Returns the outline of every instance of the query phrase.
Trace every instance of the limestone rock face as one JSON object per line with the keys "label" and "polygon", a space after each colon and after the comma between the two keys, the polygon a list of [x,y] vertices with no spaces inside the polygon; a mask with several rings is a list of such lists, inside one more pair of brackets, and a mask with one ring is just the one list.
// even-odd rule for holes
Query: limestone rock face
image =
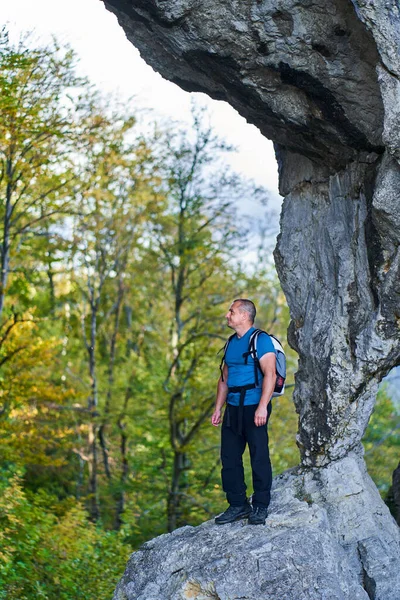
{"label": "limestone rock face", "polygon": [[399,255],[395,240],[400,233],[399,211],[400,171],[395,160],[386,152],[376,172],[370,157],[350,163],[347,167],[329,178],[299,184],[285,197],[281,219],[281,232],[275,254],[282,284],[291,309],[292,322],[289,331],[289,343],[298,350],[301,357],[296,378],[295,403],[300,416],[299,443],[304,453],[303,462],[321,465],[343,456],[360,442],[374,405],[378,382],[388,369],[399,360]]}
{"label": "limestone rock face", "polygon": [[[373,408],[378,382],[394,366],[400,364],[400,6],[396,0],[156,0],[102,0],[116,14],[127,35],[152,67],[188,91],[202,91],[214,98],[226,100],[276,144],[281,194],[285,196],[281,217],[281,230],[275,252],[276,266],[292,314],[287,340],[300,356],[294,399],[299,418],[298,442],[302,457],[301,469],[276,481],[273,511],[267,527],[253,530],[239,524],[219,531],[210,522],[195,530],[189,528],[152,542],[133,557],[115,598],[224,598],[293,600],[342,599],[400,600],[400,565],[398,529],[366,474],[361,452],[361,439]],[[152,572],[147,579],[140,571],[143,560]],[[310,503],[300,501],[296,491],[300,486]]]}
{"label": "limestone rock face", "polygon": [[[295,470],[275,479],[269,516],[265,526],[251,526],[245,521],[219,527],[210,521],[198,527],[185,527],[157,538],[147,543],[131,557],[124,575],[115,592],[114,600],[212,600],[370,600],[399,600],[400,574],[395,567],[400,558],[399,529],[386,507],[382,507],[379,495],[365,471],[363,461],[351,452],[345,459],[333,462],[327,469]],[[352,478],[348,486],[349,473]]]}

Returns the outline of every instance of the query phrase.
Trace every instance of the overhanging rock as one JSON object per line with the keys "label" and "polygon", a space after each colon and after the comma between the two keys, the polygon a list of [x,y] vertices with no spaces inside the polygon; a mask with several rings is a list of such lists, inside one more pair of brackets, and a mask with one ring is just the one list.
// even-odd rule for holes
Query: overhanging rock
{"label": "overhanging rock", "polygon": [[226,100],[268,137],[287,150],[304,155],[317,162],[335,169],[354,159],[359,151],[382,153],[383,105],[375,67],[380,62],[377,48],[372,35],[362,24],[349,0],[329,0],[303,3],[287,0],[278,3],[265,0],[204,0],[200,3],[189,0],[105,0],[106,6],[115,12],[129,39],[138,47],[146,61],[167,78],[189,91],[202,91],[217,99]]}

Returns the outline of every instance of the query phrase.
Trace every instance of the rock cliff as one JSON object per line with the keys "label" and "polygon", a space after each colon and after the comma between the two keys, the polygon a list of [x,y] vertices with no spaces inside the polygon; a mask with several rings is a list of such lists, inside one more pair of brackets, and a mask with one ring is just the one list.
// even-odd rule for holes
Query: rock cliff
{"label": "rock cliff", "polygon": [[[147,62],[167,78],[188,90],[205,92],[214,98],[226,100],[276,144],[281,193],[285,196],[281,217],[281,230],[275,252],[276,267],[292,313],[288,339],[300,356],[294,398],[299,417],[298,441],[303,460],[299,470],[283,478],[275,492],[275,507],[284,517],[287,539],[278,540],[273,524],[249,535],[247,527],[234,526],[243,536],[242,554],[228,560],[247,560],[253,541],[260,558],[269,555],[261,540],[277,560],[283,544],[293,548],[293,564],[275,572],[258,591],[237,582],[217,588],[217,578],[194,576],[194,562],[174,577],[194,582],[192,595],[174,595],[160,582],[160,592],[117,592],[129,598],[275,598],[280,600],[310,598],[369,598],[377,600],[400,600],[400,563],[398,530],[362,468],[361,439],[373,408],[378,382],[400,359],[400,9],[397,0],[178,0],[104,0]],[[313,592],[304,578],[301,563],[308,566],[308,550],[301,538],[315,535],[315,544],[325,539],[327,549],[318,553],[312,568],[330,574]],[[292,505],[285,495],[304,479],[311,508],[298,505],[302,517],[291,521]],[[208,523],[196,532],[186,530],[167,539],[182,541],[188,535],[198,549],[213,529]],[[340,503],[331,493],[340,472]],[[219,566],[215,573],[227,580],[230,569]],[[202,569],[209,574],[216,555]],[[349,529],[355,532],[350,546],[346,542]],[[161,552],[162,540],[154,543],[154,552]],[[290,570],[292,583],[282,587]],[[219,544],[229,544],[221,531]],[[207,595],[201,590],[215,581]],[[311,533],[295,532],[298,525]],[[355,477],[359,491],[352,492]],[[335,516],[340,513],[340,528]]]}

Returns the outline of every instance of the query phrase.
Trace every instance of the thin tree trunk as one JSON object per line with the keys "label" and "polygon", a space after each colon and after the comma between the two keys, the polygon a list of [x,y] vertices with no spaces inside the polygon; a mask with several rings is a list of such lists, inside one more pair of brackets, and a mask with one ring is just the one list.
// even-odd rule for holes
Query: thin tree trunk
{"label": "thin tree trunk", "polygon": [[126,426],[124,420],[125,420],[129,401],[132,396],[132,378],[126,390],[123,409],[118,419],[117,425],[120,431],[120,445],[121,463],[120,484],[116,495],[114,527],[117,531],[120,528],[123,522],[122,517],[125,507],[125,490],[129,472],[128,445],[128,437],[126,431]]}
{"label": "thin tree trunk", "polygon": [[[183,486],[182,477],[183,473],[187,467],[187,456],[182,450],[184,433],[181,429],[182,423],[177,422],[176,406],[182,396],[182,391],[175,390],[171,396],[169,413],[171,445],[174,453],[172,473],[170,487],[167,500],[167,527],[170,532],[177,528],[181,523],[181,490]],[[171,334],[171,345],[173,360],[173,365],[170,372],[170,379],[172,383],[178,383],[180,378],[179,346],[181,342],[183,327],[181,312],[183,303],[183,292],[186,276],[184,259],[185,223],[185,207],[184,198],[181,196],[178,230],[178,248],[179,264],[177,268],[177,273],[174,273],[174,281],[173,285],[175,306],[174,305],[175,318]]]}
{"label": "thin tree trunk", "polygon": [[122,462],[121,470],[120,487],[117,494],[116,500],[116,504],[114,526],[114,530],[119,530],[123,523],[122,516],[125,509],[125,487],[129,471],[128,461],[127,456],[127,436],[123,425],[118,420],[118,426],[121,431],[121,442],[120,447]]}
{"label": "thin tree trunk", "polygon": [[89,445],[89,459],[88,463],[89,469],[89,510],[91,521],[97,521],[100,514],[99,507],[98,494],[97,477],[98,473],[97,456],[97,443],[96,439],[97,435],[97,425],[92,422],[89,425],[89,433],[88,437]]}
{"label": "thin tree trunk", "polygon": [[387,494],[385,501],[397,523],[400,527],[400,462],[394,471],[392,477],[392,484]]}
{"label": "thin tree trunk", "polygon": [[122,515],[125,509],[125,489],[129,471],[129,466],[127,452],[127,436],[125,426],[121,417],[118,421],[118,426],[120,430],[120,442],[121,464],[120,486],[116,495],[114,529],[119,530],[123,523],[122,519]]}
{"label": "thin tree trunk", "polygon": [[52,268],[52,262],[50,261],[48,265],[47,274],[49,282],[50,298],[50,309],[51,313],[55,313],[55,297],[54,276],[54,272]]}
{"label": "thin tree trunk", "polygon": [[113,332],[111,337],[108,370],[108,387],[104,410],[104,417],[101,425],[99,429],[99,439],[102,452],[104,468],[108,480],[111,480],[111,471],[109,461],[109,454],[106,437],[106,432],[108,417],[110,411],[114,380],[114,371],[116,351],[116,344],[119,328],[121,308],[124,292],[123,279],[120,275],[118,285],[118,290],[117,303],[115,309],[115,315]]}
{"label": "thin tree trunk", "polygon": [[[85,465],[86,461],[80,452],[76,452],[79,466],[76,484],[76,491],[75,495],[77,500],[80,500],[81,498],[84,482],[84,477]],[[77,435],[79,442],[80,446],[82,442],[80,431],[80,427],[81,423],[79,423],[77,430]]]}
{"label": "thin tree trunk", "polygon": [[11,199],[12,195],[12,185],[11,181],[12,177],[12,164],[10,158],[7,161],[7,178],[8,180],[6,188],[6,197],[4,221],[4,225],[3,238],[1,248],[1,262],[0,285],[0,317],[2,313],[4,307],[5,293],[9,271],[10,247],[10,235],[11,217],[13,208]]}
{"label": "thin tree trunk", "polygon": [[91,301],[91,316],[90,343],[87,348],[89,356],[89,370],[91,382],[91,394],[89,400],[88,407],[91,412],[88,437],[89,451],[89,459],[88,463],[89,469],[89,511],[91,520],[95,521],[98,520],[100,512],[99,508],[98,489],[98,455],[97,442],[98,426],[96,422],[98,401],[95,349],[97,332],[97,304]]}
{"label": "thin tree trunk", "polygon": [[[127,415],[128,404],[133,395],[133,383],[135,375],[132,373],[128,386],[126,390],[124,403],[122,411],[118,419],[117,425],[120,430],[120,447],[121,463],[120,484],[116,494],[114,527],[117,531],[123,523],[122,519],[122,515],[125,509],[126,484],[128,479],[129,471],[128,438],[126,431],[125,419]],[[140,348],[144,340],[144,328],[137,341],[137,355],[140,355]],[[132,323],[128,320],[128,329],[130,329]],[[132,314],[127,310],[127,315]]]}
{"label": "thin tree trunk", "polygon": [[182,519],[181,503],[182,495],[182,478],[183,474],[188,468],[186,453],[177,450],[174,452],[173,469],[171,480],[171,486],[168,494],[167,505],[167,523],[168,531],[171,532],[183,524]]}

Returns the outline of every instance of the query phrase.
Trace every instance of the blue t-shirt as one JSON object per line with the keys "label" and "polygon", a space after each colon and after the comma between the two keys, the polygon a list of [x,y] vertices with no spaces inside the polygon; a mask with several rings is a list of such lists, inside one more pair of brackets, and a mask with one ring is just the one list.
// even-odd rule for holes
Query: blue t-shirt
{"label": "blue t-shirt", "polygon": [[[246,366],[245,362],[244,353],[248,352],[250,335],[256,329],[252,327],[239,339],[236,334],[229,343],[225,359],[226,364],[228,368],[228,387],[235,387],[255,383],[254,360],[250,355]],[[269,335],[265,334],[259,334],[257,341],[257,355],[259,359],[268,352],[275,352],[274,346]],[[259,369],[259,387],[247,391],[244,400],[244,405],[251,405],[259,403],[262,393],[262,384],[263,376]],[[235,393],[229,392],[227,400],[229,404],[239,406],[240,393]]]}

